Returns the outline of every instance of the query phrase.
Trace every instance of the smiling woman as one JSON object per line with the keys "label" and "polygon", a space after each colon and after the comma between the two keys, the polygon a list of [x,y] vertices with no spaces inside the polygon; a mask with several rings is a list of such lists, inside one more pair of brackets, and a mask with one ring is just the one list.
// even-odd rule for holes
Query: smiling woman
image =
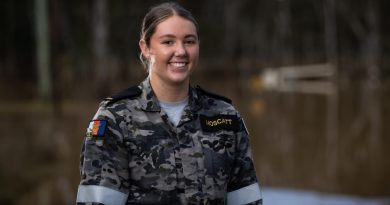
{"label": "smiling woman", "polygon": [[[197,63],[199,54],[199,48],[197,32],[195,25],[191,21],[179,16],[174,15],[166,19],[157,26],[155,32],[151,37],[148,44],[143,37],[139,42],[142,54],[147,60],[150,81],[158,98],[164,101],[178,101],[184,99],[188,94],[188,87],[191,74]],[[163,89],[171,90],[171,92],[162,92]]]}
{"label": "smiling woman", "polygon": [[262,200],[254,166],[246,127],[238,112],[231,104],[229,99],[190,85],[190,77],[198,62],[199,50],[198,26],[191,13],[175,3],[165,3],[154,7],[146,14],[142,26],[141,38],[139,44],[141,51],[141,59],[149,74],[139,86],[131,87],[109,98],[102,102],[87,131],[81,155],[81,179],[77,196],[78,204],[167,204],[227,204],[231,205],[248,204],[261,204]]}

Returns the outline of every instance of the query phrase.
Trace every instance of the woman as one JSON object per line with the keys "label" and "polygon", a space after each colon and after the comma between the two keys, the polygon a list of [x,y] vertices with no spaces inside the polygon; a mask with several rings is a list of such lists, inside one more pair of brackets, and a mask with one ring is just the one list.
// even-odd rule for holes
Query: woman
{"label": "woman", "polygon": [[198,61],[199,49],[198,25],[190,13],[176,3],[165,3],[154,7],[147,13],[143,21],[140,42],[141,60],[148,71],[148,77],[138,86],[132,87],[102,102],[87,131],[81,155],[81,180],[76,201],[81,204],[249,204],[261,204],[261,197],[251,156],[246,128],[241,118],[228,99],[205,91],[198,87],[190,87],[190,77]]}

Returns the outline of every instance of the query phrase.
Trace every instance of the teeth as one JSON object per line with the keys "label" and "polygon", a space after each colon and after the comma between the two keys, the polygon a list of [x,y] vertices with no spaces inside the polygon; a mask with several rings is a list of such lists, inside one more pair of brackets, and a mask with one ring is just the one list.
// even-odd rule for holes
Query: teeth
{"label": "teeth", "polygon": [[180,62],[174,62],[176,63],[171,63],[173,66],[178,67],[183,67],[187,64],[186,63]]}

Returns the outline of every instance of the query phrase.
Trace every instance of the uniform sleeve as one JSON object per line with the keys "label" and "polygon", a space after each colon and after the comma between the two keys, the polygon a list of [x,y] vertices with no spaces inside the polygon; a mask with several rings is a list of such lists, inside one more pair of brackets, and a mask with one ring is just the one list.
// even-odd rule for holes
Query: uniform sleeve
{"label": "uniform sleeve", "polygon": [[88,128],[83,144],[80,159],[80,169],[81,179],[77,195],[77,204],[89,204],[93,205],[98,204],[113,205],[126,204],[128,193],[128,178],[129,180],[127,153],[126,149],[123,143],[123,134],[117,122],[119,118],[104,108],[100,108]]}
{"label": "uniform sleeve", "polygon": [[240,126],[238,134],[237,132],[236,151],[236,156],[230,179],[227,190],[227,205],[259,204],[257,205],[262,204],[262,199],[260,187],[259,183],[258,183],[252,157],[251,152],[248,134],[244,123],[242,119],[240,119]]}

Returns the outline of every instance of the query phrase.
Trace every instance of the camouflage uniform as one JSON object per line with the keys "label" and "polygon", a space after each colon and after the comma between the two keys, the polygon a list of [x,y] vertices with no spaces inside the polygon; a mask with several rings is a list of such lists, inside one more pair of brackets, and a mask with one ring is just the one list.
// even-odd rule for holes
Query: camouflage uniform
{"label": "camouflage uniform", "polygon": [[81,179],[77,199],[78,204],[231,204],[261,204],[262,201],[251,156],[249,143],[245,126],[238,113],[227,99],[207,92],[198,87],[190,87],[189,101],[183,112],[180,122],[176,127],[170,122],[166,113],[160,108],[159,103],[151,88],[148,78],[137,87],[133,87],[117,95],[102,102],[93,120],[101,124],[101,133],[93,132],[92,128],[88,129],[82,150],[81,159]]}

